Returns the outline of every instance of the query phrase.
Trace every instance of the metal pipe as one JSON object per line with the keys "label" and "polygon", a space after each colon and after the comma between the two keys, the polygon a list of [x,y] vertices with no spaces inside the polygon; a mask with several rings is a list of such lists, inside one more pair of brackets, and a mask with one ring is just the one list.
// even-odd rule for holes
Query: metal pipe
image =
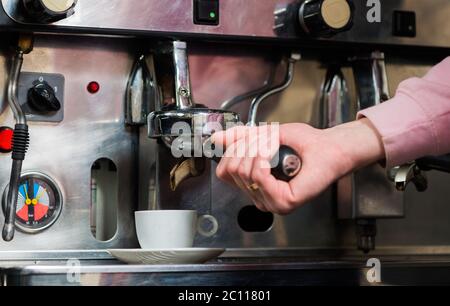
{"label": "metal pipe", "polygon": [[5,214],[5,223],[3,229],[2,236],[5,241],[10,241],[13,239],[14,235],[15,218],[17,202],[19,185],[23,161],[19,160],[13,160],[11,173],[8,193]]}
{"label": "metal pipe", "polygon": [[221,105],[221,109],[225,110],[229,110],[230,109],[234,106],[246,100],[261,94],[261,93],[266,91],[272,84],[275,77],[276,67],[275,65],[271,65],[268,78],[267,79],[262,87],[258,88],[246,93],[240,95],[228,100],[224,101]]}
{"label": "metal pipe", "polygon": [[11,108],[13,112],[16,124],[27,124],[26,117],[17,99],[17,92],[20,73],[22,67],[23,61],[23,55],[24,55],[23,51],[17,51],[16,55],[14,56],[10,72],[10,77],[8,82],[7,93],[8,101]]}
{"label": "metal pipe", "polygon": [[349,60],[352,64],[356,83],[358,92],[358,107],[357,112],[379,104],[389,99],[390,98],[385,61],[384,53],[376,51],[367,56],[361,56],[350,58]]}
{"label": "metal pipe", "polygon": [[189,109],[195,106],[192,101],[190,80],[189,73],[189,66],[187,52],[187,46],[186,42],[174,41],[173,44],[173,53],[175,69],[176,81],[175,79],[176,99],[176,103],[177,109]]}
{"label": "metal pipe", "polygon": [[8,101],[14,115],[16,122],[13,139],[13,148],[12,159],[13,159],[6,205],[5,210],[5,222],[2,233],[2,236],[5,241],[10,241],[14,238],[15,218],[20,178],[21,177],[22,165],[28,145],[29,137],[26,117],[18,101],[17,96],[18,83],[23,62],[23,51],[19,49],[14,57],[11,68],[7,91]]}
{"label": "metal pipe", "polygon": [[353,117],[351,115],[350,109],[351,101],[348,86],[340,67],[332,65],[328,70],[325,81],[321,91],[320,106],[320,112],[321,116],[320,121],[320,128],[324,129],[329,128],[351,121]]}
{"label": "metal pipe", "polygon": [[301,55],[297,53],[292,53],[289,59],[287,71],[285,79],[283,83],[278,86],[271,89],[255,97],[251,104],[249,114],[249,121],[248,126],[256,126],[257,115],[259,107],[261,103],[271,96],[281,92],[288,88],[291,84],[293,80],[295,67],[296,62],[301,59]]}

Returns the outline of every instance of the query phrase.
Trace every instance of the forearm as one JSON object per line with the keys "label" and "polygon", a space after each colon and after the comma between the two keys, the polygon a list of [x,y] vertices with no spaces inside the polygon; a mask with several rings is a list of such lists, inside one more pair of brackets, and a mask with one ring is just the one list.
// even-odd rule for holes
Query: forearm
{"label": "forearm", "polygon": [[415,78],[404,81],[399,87],[394,98],[382,104],[359,112],[359,118],[368,118],[379,133],[384,147],[387,167],[397,166],[402,164],[427,155],[438,155],[450,153],[450,58],[435,66],[423,79]]}

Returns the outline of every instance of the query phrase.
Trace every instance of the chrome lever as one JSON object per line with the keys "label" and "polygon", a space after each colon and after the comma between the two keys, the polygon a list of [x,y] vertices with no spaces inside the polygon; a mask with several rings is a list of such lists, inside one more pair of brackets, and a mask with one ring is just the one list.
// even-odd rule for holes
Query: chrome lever
{"label": "chrome lever", "polygon": [[186,42],[178,41],[173,41],[173,56],[175,68],[175,79],[176,101],[177,109],[181,109],[180,110],[193,108],[195,105],[192,100],[189,66],[187,52],[187,46]]}
{"label": "chrome lever", "polygon": [[266,91],[261,93],[261,94],[254,98],[251,104],[248,117],[249,122],[248,123],[249,126],[257,126],[257,116],[260,105],[268,98],[287,89],[292,83],[293,81],[295,69],[295,65],[301,58],[301,54],[297,53],[292,53],[288,61],[287,71],[286,73],[285,80],[279,85]]}
{"label": "chrome lever", "polygon": [[414,184],[418,192],[422,192],[426,191],[428,187],[428,181],[425,174],[418,166],[416,163],[409,164],[392,169],[390,176],[393,180],[398,191],[405,191],[407,187],[410,183]]}
{"label": "chrome lever", "polygon": [[12,159],[12,164],[9,185],[5,210],[5,221],[2,232],[2,237],[4,241],[10,241],[14,238],[15,228],[15,219],[19,185],[21,176],[22,166],[29,144],[29,135],[27,119],[18,100],[17,93],[20,74],[24,58],[24,54],[31,52],[33,48],[33,37],[23,35],[19,37],[18,47],[12,63],[7,89],[7,94],[10,107],[12,109],[16,123],[14,129]]}

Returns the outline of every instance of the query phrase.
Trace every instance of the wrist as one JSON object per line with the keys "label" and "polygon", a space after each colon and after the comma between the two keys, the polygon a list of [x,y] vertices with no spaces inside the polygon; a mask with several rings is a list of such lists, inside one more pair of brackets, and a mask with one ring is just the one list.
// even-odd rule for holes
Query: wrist
{"label": "wrist", "polygon": [[338,145],[341,147],[343,154],[347,156],[350,162],[351,171],[361,168],[385,159],[385,151],[381,136],[369,119],[363,117],[362,119],[331,128],[330,131]]}

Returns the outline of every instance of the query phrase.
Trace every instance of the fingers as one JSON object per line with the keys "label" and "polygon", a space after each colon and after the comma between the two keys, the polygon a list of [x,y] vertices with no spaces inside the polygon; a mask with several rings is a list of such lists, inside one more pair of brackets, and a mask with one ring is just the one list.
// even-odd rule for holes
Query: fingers
{"label": "fingers", "polygon": [[230,145],[221,160],[216,169],[216,175],[221,179],[229,183],[233,184],[236,182],[231,174],[231,173],[235,171],[235,162],[236,158],[228,157],[229,156],[236,156],[237,147],[237,143],[235,143]]}
{"label": "fingers", "polygon": [[214,133],[211,137],[211,141],[215,144],[223,147],[227,147],[234,143],[243,138],[248,134],[250,129],[252,129],[252,127],[242,126],[237,126],[232,128],[225,131],[222,131]]}
{"label": "fingers", "polygon": [[[323,192],[337,179],[346,173],[350,167],[343,167],[343,163],[350,164],[337,143],[335,138],[330,138],[329,132],[315,129],[313,127],[302,124],[282,125],[280,132],[275,132],[268,126],[255,128],[247,127],[235,128],[229,131],[215,134],[213,139],[227,148],[227,152],[217,168],[217,176],[241,188],[253,201],[260,210],[273,212],[282,215],[290,213],[297,207],[310,201]],[[270,161],[279,148],[280,143],[291,147],[302,157],[302,171],[288,183],[278,180],[271,175]],[[254,184],[254,188],[248,188]]]}
{"label": "fingers", "polygon": [[[269,126],[256,128],[244,127],[235,128],[226,132],[216,133],[213,142],[226,146],[227,150],[222,160],[217,168],[217,176],[222,179],[239,187],[255,204],[261,211],[269,211],[280,214],[286,214],[292,211],[295,204],[295,196],[289,183],[279,181],[271,175],[271,167],[270,162],[273,156],[279,148],[279,138],[272,135],[274,133]],[[250,191],[249,186],[256,184],[258,188]]]}
{"label": "fingers", "polygon": [[[253,183],[250,178],[251,173],[253,166],[253,161],[258,154],[257,150],[259,138],[257,134],[256,128],[242,128],[230,133],[232,139],[238,139],[233,143],[228,143],[227,150],[216,170],[218,177],[239,187],[255,204],[261,211],[267,211],[264,203],[264,199],[259,191],[252,191],[248,189]],[[218,137],[224,139],[225,139],[226,135]]]}
{"label": "fingers", "polygon": [[[227,149],[220,162],[216,170],[216,173],[218,177],[228,182],[233,183],[235,182],[232,173],[235,173],[239,169],[240,158],[245,157],[245,143],[240,142],[241,139],[246,137],[249,133],[249,129],[246,127],[237,127],[231,129],[226,132],[218,132],[213,135],[212,142],[217,145],[217,144],[222,146],[227,147]],[[236,141],[227,141],[233,139]],[[230,132],[228,137],[228,131]]]}
{"label": "fingers", "polygon": [[256,158],[254,166],[251,174],[251,178],[258,186],[261,194],[262,194],[266,208],[272,212],[283,215],[291,212],[293,207],[292,192],[289,183],[278,180],[274,177],[271,174],[270,162],[261,158]]}
{"label": "fingers", "polygon": [[248,148],[252,146],[252,143],[249,139],[249,134],[246,137],[229,146],[226,155],[218,166],[217,173],[220,178],[224,179],[228,182],[232,183],[241,189],[255,204],[260,210],[266,211],[264,204],[261,202],[262,198],[258,197],[258,194],[249,190],[249,186],[254,184],[250,182],[250,175],[252,168],[253,159],[249,157]]}
{"label": "fingers", "polygon": [[245,158],[242,158],[237,173],[239,177],[240,181],[242,181],[247,190],[248,195],[253,201],[260,211],[268,211],[263,196],[259,190],[249,190],[249,186],[253,185],[254,183],[251,178],[251,174],[253,170],[255,160],[258,155],[257,149],[258,147],[258,138],[254,137],[250,137],[247,135],[244,141],[247,145]]}
{"label": "fingers", "polygon": [[[265,147],[266,151],[259,154],[254,158],[250,173],[250,177],[248,179],[259,187],[258,191],[259,195],[259,201],[264,204],[266,209],[269,211],[281,214],[285,214],[289,212],[291,206],[290,203],[285,203],[285,194],[291,194],[290,187],[288,183],[277,180],[271,173],[272,169],[271,161],[273,156],[279,147],[279,142],[275,143],[270,137],[262,137],[266,143],[259,143],[260,147]],[[268,134],[271,131],[266,130]]]}

